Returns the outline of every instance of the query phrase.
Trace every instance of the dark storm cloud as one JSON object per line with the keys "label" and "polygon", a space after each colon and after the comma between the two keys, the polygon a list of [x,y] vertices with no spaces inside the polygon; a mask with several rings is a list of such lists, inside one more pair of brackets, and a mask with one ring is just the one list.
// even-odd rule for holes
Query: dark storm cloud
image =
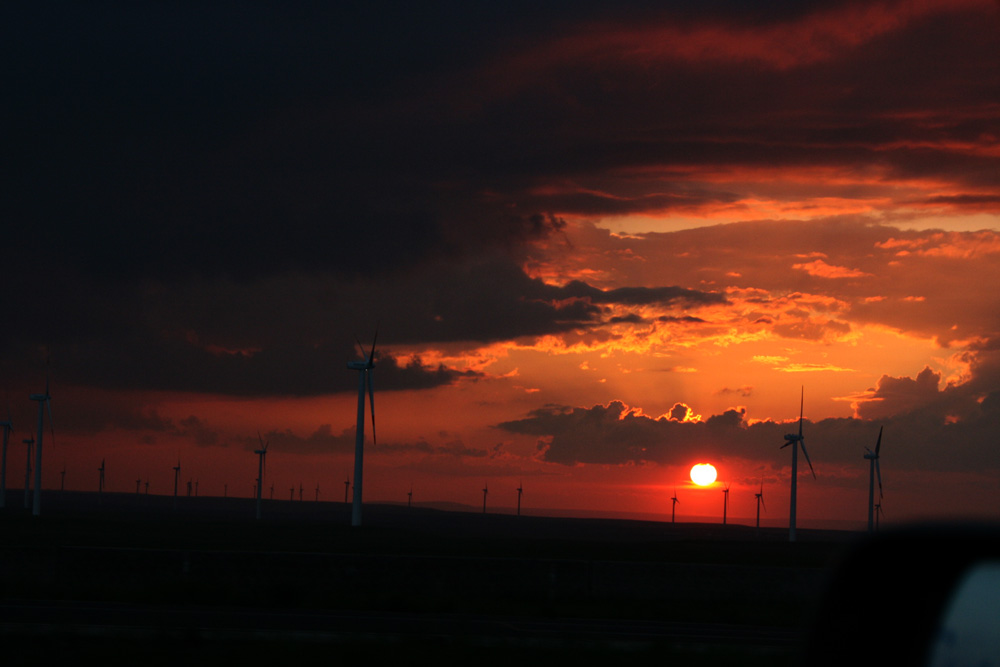
{"label": "dark storm cloud", "polygon": [[[674,419],[653,418],[637,413],[617,400],[605,405],[596,405],[589,408],[547,407],[532,411],[526,418],[500,423],[497,428],[513,433],[539,436],[538,447],[542,460],[565,465],[588,464],[614,465],[651,463],[677,465],[689,464],[693,458],[738,458],[787,465],[788,454],[780,450],[786,433],[796,432],[797,425],[765,421],[748,423],[742,410],[731,409],[700,422],[680,422],[681,410],[674,408]],[[861,465],[864,447],[873,448],[880,425],[885,429],[882,466],[890,466],[897,470],[963,470],[971,467],[983,470],[1000,469],[1000,454],[994,446],[996,429],[1000,426],[1000,394],[994,392],[977,410],[960,421],[951,421],[938,413],[917,410],[876,421],[855,419],[825,419],[814,423],[806,420],[803,426],[808,452],[818,475],[823,475],[823,464]]]}

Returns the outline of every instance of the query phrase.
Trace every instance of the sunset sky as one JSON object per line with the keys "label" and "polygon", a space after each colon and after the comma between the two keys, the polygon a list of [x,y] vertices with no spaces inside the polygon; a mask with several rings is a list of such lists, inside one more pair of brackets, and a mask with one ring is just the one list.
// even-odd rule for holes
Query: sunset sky
{"label": "sunset sky", "polygon": [[[0,11],[4,187],[0,354],[0,419],[9,407],[15,430],[8,458],[7,486],[21,488],[25,439],[36,429],[37,404],[27,400],[50,380],[56,445],[45,435],[44,486],[57,488],[65,465],[67,488],[96,490],[102,457],[111,491],[134,492],[137,479],[150,480],[150,493],[171,493],[176,459],[202,495],[251,495],[257,468],[257,432],[270,442],[267,481],[280,499],[302,483],[307,497],[341,501],[352,467],[358,375],[346,367],[378,333],[375,381],[377,444],[366,447],[365,499],[379,501],[438,501],[480,506],[485,483],[494,510],[514,507],[520,482],[525,509],[669,514],[676,489],[679,519],[722,517],[723,485],[730,484],[729,516],[752,520],[762,482],[769,522],[787,522],[791,455],[782,435],[795,431],[803,391],[805,443],[817,475],[799,479],[799,525],[867,520],[868,464],[862,457],[883,427],[884,520],[1000,515],[1000,2],[927,0],[910,2],[600,2],[243,3],[48,4]],[[719,468],[715,486],[694,488],[687,471],[704,460]]]}

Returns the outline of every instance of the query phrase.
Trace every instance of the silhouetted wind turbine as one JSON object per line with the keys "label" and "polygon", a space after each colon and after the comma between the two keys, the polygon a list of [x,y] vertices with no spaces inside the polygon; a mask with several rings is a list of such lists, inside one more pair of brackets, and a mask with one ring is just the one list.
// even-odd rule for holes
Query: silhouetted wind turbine
{"label": "silhouetted wind turbine", "polygon": [[376,442],[375,431],[374,400],[372,382],[372,373],[374,366],[374,352],[378,334],[377,328],[370,351],[366,356],[359,340],[358,345],[364,360],[348,362],[348,368],[359,371],[359,380],[354,475],[354,493],[352,511],[352,526],[360,526],[362,522],[363,464],[364,446],[364,428],[365,396],[366,390],[370,400],[373,446]]}
{"label": "silhouetted wind turbine", "polygon": [[269,493],[269,499],[273,500],[274,487],[274,483],[272,482]]}
{"label": "silhouetted wind turbine", "polygon": [[141,478],[137,478],[136,483],[136,495],[139,495],[140,493],[141,482]]}
{"label": "silhouetted wind turbine", "polygon": [[763,477],[761,481],[760,491],[755,494],[757,501],[757,513],[756,526],[759,530],[760,522],[760,511],[763,506],[766,512],[766,507],[764,507],[763,494]]}
{"label": "silhouetted wind turbine", "polygon": [[256,517],[259,521],[261,517],[262,492],[264,480],[265,460],[269,442],[265,443],[262,438],[258,430],[258,437],[260,444],[260,449],[254,451],[258,456],[258,475],[257,482],[255,486],[256,504]]}
{"label": "silhouetted wind turbine", "polygon": [[519,485],[517,489],[517,516],[520,516],[521,510],[521,499],[523,491],[523,485],[521,481],[519,481]]}
{"label": "silhouetted wind turbine", "polygon": [[173,467],[174,473],[174,481],[173,506],[175,510],[177,505],[178,492],[179,476],[181,469],[181,465],[179,455],[178,457],[177,465]]}
{"label": "silhouetted wind turbine", "polygon": [[409,510],[412,506],[412,498],[413,492],[412,485],[411,483],[411,488],[407,494],[408,498],[408,502],[407,506]]}
{"label": "silhouetted wind turbine", "polygon": [[815,480],[815,474],[805,446],[802,431],[803,423],[804,391],[803,387],[800,402],[800,414],[798,434],[786,434],[783,438],[787,441],[781,448],[792,446],[791,491],[789,528],[789,541],[796,541],[796,512],[797,490],[797,454],[800,446]]}
{"label": "silhouetted wind turbine", "polygon": [[486,502],[488,491],[488,484],[484,484],[483,495],[483,512],[485,515],[486,511]]}
{"label": "silhouetted wind turbine", "polygon": [[676,490],[675,488],[673,497],[671,498],[672,502],[672,515],[671,522],[674,523],[675,521],[675,509],[676,505],[679,501],[677,497]]}
{"label": "silhouetted wind turbine", "polygon": [[291,487],[290,490],[290,501],[294,501],[294,491],[295,491],[294,487]]}
{"label": "silhouetted wind turbine", "polygon": [[6,480],[7,450],[9,437],[13,429],[9,406],[8,407],[8,419],[4,422],[0,422],[0,425],[3,429],[2,452],[0,455],[0,508],[4,508],[6,504]]}
{"label": "silhouetted wind turbine", "polygon": [[33,438],[29,438],[22,441],[27,447],[26,466],[24,489],[24,509],[30,509],[31,505],[31,464],[34,440]]}
{"label": "silhouetted wind turbine", "polygon": [[100,467],[98,468],[99,476],[99,494],[103,493],[105,481],[105,459],[102,458],[102,462]]}
{"label": "silhouetted wind turbine", "polygon": [[726,525],[727,521],[728,501],[728,496],[730,488],[729,483],[723,488],[724,498],[724,506],[723,521],[723,525]]}
{"label": "silhouetted wind turbine", "polygon": [[350,479],[346,479],[344,483],[345,483],[345,501],[343,502],[347,503],[349,499],[349,497]]}
{"label": "silhouetted wind turbine", "polygon": [[38,422],[38,435],[35,448],[35,477],[34,498],[32,512],[34,516],[40,515],[40,503],[42,479],[42,445],[45,408],[49,414],[50,429],[54,445],[54,427],[52,422],[51,401],[48,378],[46,378],[45,394],[32,394],[29,398],[39,403]]}
{"label": "silhouetted wind turbine", "polygon": [[868,532],[874,531],[874,514],[875,510],[874,491],[874,483],[877,474],[879,487],[879,499],[881,500],[883,496],[882,491],[882,485],[880,473],[879,455],[883,429],[881,426],[874,453],[865,446],[865,451],[864,458],[870,461],[870,477],[869,492],[868,515]]}
{"label": "silhouetted wind turbine", "polygon": [[64,492],[65,482],[65,477],[67,470],[65,460],[64,462],[64,466],[61,472],[60,471],[61,479],[60,488],[60,492]]}
{"label": "silhouetted wind turbine", "polygon": [[319,483],[317,483],[317,485],[315,489],[315,501],[318,502],[320,490]]}
{"label": "silhouetted wind turbine", "polygon": [[881,503],[876,503],[874,507],[875,507],[875,529],[877,533],[879,526],[879,515],[884,516],[884,512],[882,509]]}

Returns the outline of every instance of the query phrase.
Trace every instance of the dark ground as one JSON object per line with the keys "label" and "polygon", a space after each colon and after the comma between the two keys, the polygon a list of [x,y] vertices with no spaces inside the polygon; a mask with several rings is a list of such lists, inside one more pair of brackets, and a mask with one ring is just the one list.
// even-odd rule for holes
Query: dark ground
{"label": "dark ground", "polygon": [[245,499],[178,498],[150,496],[48,492],[41,518],[23,511],[23,494],[11,493],[0,517],[1,638],[11,658],[50,657],[99,658],[103,664],[211,664],[235,659],[259,665],[285,659],[342,658],[355,653],[369,659],[464,662],[481,665],[626,658],[634,663],[717,664],[795,664],[834,567],[858,535],[843,532],[800,530],[798,543],[788,544],[786,529],[594,519],[551,518],[455,512],[382,505],[366,505],[364,528],[349,527],[350,508],[342,503],[264,501],[264,520],[254,521],[253,501]]}

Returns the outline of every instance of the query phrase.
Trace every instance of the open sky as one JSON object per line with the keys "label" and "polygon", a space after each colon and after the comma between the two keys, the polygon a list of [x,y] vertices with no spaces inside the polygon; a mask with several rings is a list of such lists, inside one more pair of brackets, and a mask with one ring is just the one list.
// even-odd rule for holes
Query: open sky
{"label": "open sky", "polygon": [[[251,495],[256,472],[257,431],[270,442],[266,488],[341,501],[352,468],[358,374],[345,366],[378,334],[375,375],[377,443],[366,445],[365,500],[451,501],[479,506],[487,484],[490,508],[513,507],[520,482],[525,508],[669,514],[676,489],[679,518],[721,516],[724,484],[731,485],[729,517],[753,517],[761,483],[770,521],[787,521],[791,456],[782,436],[795,431],[804,390],[804,436],[816,476],[799,480],[799,525],[867,519],[868,461],[881,427],[885,520],[1000,514],[1000,2],[987,1],[756,3],[701,0],[693,2],[163,3],[46,3],[0,10],[3,147],[3,325],[0,329],[0,397],[14,424],[7,483],[22,484],[25,439],[36,429],[37,394],[49,376],[55,436],[45,435],[44,486],[96,490],[102,458],[111,490],[127,492],[148,479],[151,493],[171,493],[176,459],[202,495]],[[717,465],[720,483],[694,489],[687,471],[701,460]]]}

